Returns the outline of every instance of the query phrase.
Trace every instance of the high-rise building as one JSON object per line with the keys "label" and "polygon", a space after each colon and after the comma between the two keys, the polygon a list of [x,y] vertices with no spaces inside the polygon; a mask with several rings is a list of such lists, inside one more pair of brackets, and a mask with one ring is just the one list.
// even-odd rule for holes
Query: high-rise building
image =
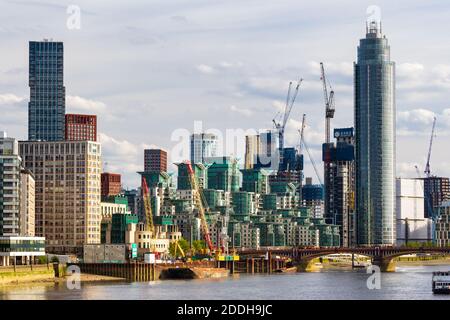
{"label": "high-rise building", "polygon": [[[278,145],[279,137],[276,131],[268,130],[257,135],[247,135],[245,141],[245,162],[244,169],[255,169],[265,168],[277,170],[280,164]],[[291,150],[287,150],[288,154]],[[290,149],[294,148],[286,148]]]}
{"label": "high-rise building", "polygon": [[114,196],[120,194],[121,190],[121,175],[116,173],[109,173],[105,172],[101,174],[101,194],[102,198],[107,197]]}
{"label": "high-rise building", "polygon": [[450,247],[450,201],[445,202],[441,203],[438,209],[438,218],[436,222],[435,232],[434,239],[436,240],[436,244],[440,247]]}
{"label": "high-rise building", "polygon": [[424,206],[425,212],[425,217],[428,218],[435,216],[438,208],[443,203],[450,200],[450,178],[432,176],[430,177],[424,178],[424,188],[425,202]]}
{"label": "high-rise building", "polygon": [[199,134],[192,134],[191,136],[190,147],[191,163],[204,163],[208,157],[217,157],[218,139],[216,135],[208,133],[201,133]]}
{"label": "high-rise building", "polygon": [[144,150],[144,171],[147,172],[152,171],[163,172],[167,172],[167,152],[163,150],[159,149],[148,149]]}
{"label": "high-rise building", "polygon": [[65,140],[70,141],[97,141],[97,115],[69,114],[65,114]]}
{"label": "high-rise building", "polygon": [[28,119],[28,139],[32,141],[62,141],[65,137],[65,89],[63,81],[63,43],[45,40],[40,42],[32,41],[29,42],[29,79],[30,95]]}
{"label": "high-rise building", "polygon": [[35,235],[35,180],[33,175],[30,170],[22,169],[20,174],[21,178],[21,182],[20,205],[20,235],[34,237]]}
{"label": "high-rise building", "polygon": [[423,181],[416,179],[406,179],[396,178],[396,245],[403,245],[409,242],[428,242],[432,240],[432,233],[431,219],[424,218],[424,204]]}
{"label": "high-rise building", "polygon": [[0,236],[20,236],[20,196],[21,190],[20,185],[21,157],[19,156],[18,143],[16,139],[7,136],[5,132],[0,132]]}
{"label": "high-rise building", "polygon": [[249,135],[245,137],[245,160],[244,169],[253,169],[253,168],[257,161],[257,157],[260,152],[260,136],[258,135]]}
{"label": "high-rise building", "polygon": [[324,212],[324,189],[322,185],[316,185],[312,184],[312,178],[308,177],[307,176],[305,185],[302,186],[302,205],[310,209],[312,213],[312,217],[317,218],[323,218]]}
{"label": "high-rise building", "polygon": [[265,168],[275,170],[279,169],[280,162],[279,141],[279,134],[275,131],[269,130],[259,134],[259,140],[260,146],[258,156],[254,168]]}
{"label": "high-rise building", "polygon": [[99,143],[87,141],[72,142],[68,141],[47,142],[29,141],[20,141],[19,146],[19,151],[24,163],[24,167],[33,173],[35,180],[35,214],[36,236],[46,236],[48,253],[80,253],[85,244],[99,244],[101,232],[100,228],[101,218],[100,198],[101,188],[100,184],[101,164],[101,148]]}
{"label": "high-rise building", "polygon": [[357,226],[357,241],[359,245],[391,245],[395,243],[395,119],[395,63],[390,60],[390,49],[387,38],[382,35],[381,23],[376,21],[370,21],[367,26],[366,38],[360,40],[357,63],[354,64],[355,106],[355,118],[356,204]]}
{"label": "high-rise building", "polygon": [[356,245],[354,228],[355,224],[354,217],[355,170],[354,155],[354,128],[342,128],[334,130],[334,136],[336,139],[336,143],[323,144],[323,161],[327,163],[324,177],[325,187],[325,212],[324,217],[327,223],[335,224],[340,226],[341,240],[341,244],[345,247]]}

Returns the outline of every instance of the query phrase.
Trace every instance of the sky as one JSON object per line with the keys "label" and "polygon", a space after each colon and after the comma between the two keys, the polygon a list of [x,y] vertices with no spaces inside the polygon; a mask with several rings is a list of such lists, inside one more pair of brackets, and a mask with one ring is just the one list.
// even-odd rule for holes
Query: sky
{"label": "sky", "polygon": [[[449,150],[450,146],[450,36],[448,32],[449,2],[428,0],[370,1],[223,0],[67,1],[0,0],[0,130],[22,140],[27,139],[27,106],[29,99],[28,74],[28,41],[47,39],[64,42],[64,81],[66,89],[66,113],[97,114],[104,171],[121,173],[124,188],[134,188],[140,183],[137,171],[143,170],[143,150],[154,146],[168,151],[170,163],[180,161],[183,156],[178,151],[185,141],[180,139],[180,133],[192,133],[196,122],[205,130],[217,130],[226,137],[227,130],[256,130],[273,128],[272,120],[283,108],[289,82],[304,79],[286,128],[286,146],[297,146],[302,115],[307,114],[305,137],[317,166],[321,165],[321,144],[324,139],[324,106],[319,64],[323,60],[328,78],[335,92],[336,110],[332,128],[353,126],[353,68],[359,40],[365,36],[365,24],[371,13],[379,14],[385,34],[391,46],[391,58],[396,64],[397,152],[397,177],[417,177],[415,165],[423,172],[427,156],[433,118],[437,117],[436,131],[431,158],[431,173],[440,176],[450,176]],[[242,136],[233,150],[224,151],[243,160],[244,142]],[[308,157],[305,158],[305,175],[317,180]],[[70,5],[80,9],[79,17]],[[381,11],[366,10],[373,5]],[[174,172],[176,167],[171,164],[168,169]]]}

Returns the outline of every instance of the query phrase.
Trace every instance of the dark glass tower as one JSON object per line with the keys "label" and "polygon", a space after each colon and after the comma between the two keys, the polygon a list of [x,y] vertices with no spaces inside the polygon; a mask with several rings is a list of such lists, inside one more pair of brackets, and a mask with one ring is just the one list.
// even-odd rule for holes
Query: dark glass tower
{"label": "dark glass tower", "polygon": [[32,141],[38,140],[47,141],[61,141],[65,139],[65,88],[63,82],[63,43],[45,40],[41,42],[29,41],[29,78],[30,96],[28,122],[28,139]]}
{"label": "dark glass tower", "polygon": [[395,64],[390,59],[390,49],[387,38],[381,33],[381,23],[373,21],[368,24],[366,38],[361,40],[358,49],[358,60],[354,67],[355,95],[355,134],[356,194],[357,240],[358,245],[391,245],[395,243],[395,89]]}

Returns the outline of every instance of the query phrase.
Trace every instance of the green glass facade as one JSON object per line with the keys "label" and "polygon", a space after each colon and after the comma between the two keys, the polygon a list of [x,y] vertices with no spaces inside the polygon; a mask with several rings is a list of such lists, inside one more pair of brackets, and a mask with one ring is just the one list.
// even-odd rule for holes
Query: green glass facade
{"label": "green glass facade", "polygon": [[366,38],[360,40],[360,44],[358,48],[358,60],[354,67],[355,97],[356,191],[357,240],[358,245],[393,245],[395,241],[395,104],[395,64],[390,59],[390,49],[387,38],[382,36],[380,23],[372,22],[368,27]]}

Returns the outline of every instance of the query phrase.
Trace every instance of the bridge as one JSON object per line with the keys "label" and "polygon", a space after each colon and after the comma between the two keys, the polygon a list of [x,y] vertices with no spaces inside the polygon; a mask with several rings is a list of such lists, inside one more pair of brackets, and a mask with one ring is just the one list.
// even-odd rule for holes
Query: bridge
{"label": "bridge", "polygon": [[313,270],[313,259],[332,254],[355,254],[370,257],[373,265],[379,266],[382,272],[394,272],[396,264],[394,259],[403,255],[414,254],[435,254],[450,255],[450,247],[421,247],[417,248],[401,247],[360,247],[352,248],[336,247],[324,248],[326,247],[316,248],[288,247],[269,247],[258,249],[248,249],[238,250],[239,255],[243,256],[264,255],[277,255],[283,257],[292,259],[293,263],[297,266],[298,271],[308,272]]}

